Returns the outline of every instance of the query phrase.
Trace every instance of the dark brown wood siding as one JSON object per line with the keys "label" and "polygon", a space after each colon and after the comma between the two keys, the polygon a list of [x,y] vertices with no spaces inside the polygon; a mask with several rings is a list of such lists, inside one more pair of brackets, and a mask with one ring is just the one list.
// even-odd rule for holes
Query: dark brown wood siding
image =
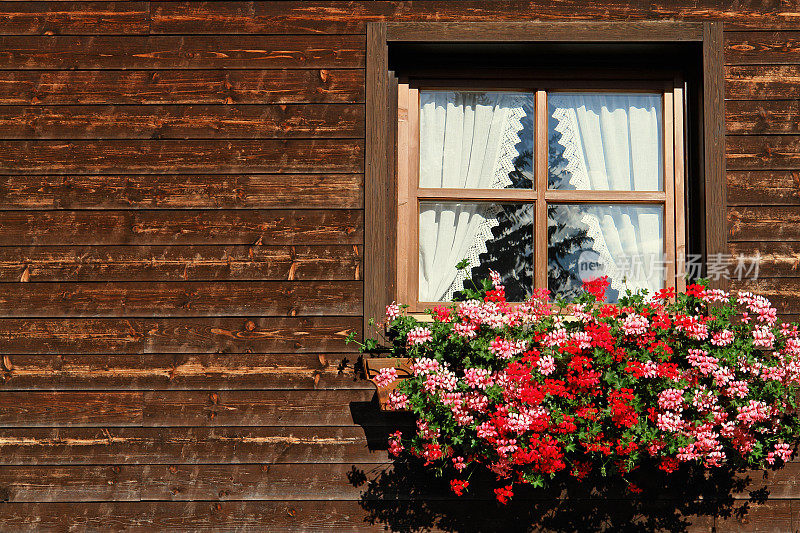
{"label": "dark brown wood siding", "polygon": [[[384,517],[418,508],[360,501],[368,479],[385,469],[385,420],[366,407],[372,389],[350,375],[354,348],[343,343],[347,332],[362,330],[364,215],[366,22],[377,21],[621,21],[672,20],[724,22],[728,252],[763,256],[759,282],[731,281],[732,289],[755,289],[775,299],[784,317],[800,317],[800,10],[794,0],[662,0],[658,2],[597,0],[475,1],[440,0],[420,2],[146,2],[0,2],[0,386],[0,531],[126,530],[257,531],[296,530],[385,530]],[[748,517],[697,517],[689,527],[699,531],[789,531],[800,527],[800,494],[794,465],[765,485],[773,492],[768,502],[750,505]],[[398,501],[429,498],[424,488],[398,487]],[[475,512],[476,506],[441,502],[459,512]],[[476,517],[475,528],[493,528]]]}

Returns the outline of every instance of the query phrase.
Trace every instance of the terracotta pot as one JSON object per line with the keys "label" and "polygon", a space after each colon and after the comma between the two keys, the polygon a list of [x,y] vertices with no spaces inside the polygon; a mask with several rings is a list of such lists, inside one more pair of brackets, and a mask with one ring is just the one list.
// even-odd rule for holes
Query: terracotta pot
{"label": "terracotta pot", "polygon": [[[386,405],[390,392],[394,390],[401,379],[406,379],[412,375],[410,367],[412,362],[411,358],[369,358],[365,357],[363,360],[365,372],[368,379],[376,385],[377,392],[381,410],[387,410]],[[381,369],[393,367],[397,369],[398,380],[386,387],[378,387],[373,378],[379,373]]]}

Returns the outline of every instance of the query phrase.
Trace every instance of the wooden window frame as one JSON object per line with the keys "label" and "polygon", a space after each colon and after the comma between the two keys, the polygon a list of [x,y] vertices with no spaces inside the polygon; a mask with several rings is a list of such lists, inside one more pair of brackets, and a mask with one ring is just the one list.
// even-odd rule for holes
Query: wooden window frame
{"label": "wooden window frame", "polygon": [[[396,176],[398,155],[396,102],[398,97],[398,84],[389,75],[388,47],[392,42],[484,42],[488,43],[527,42],[616,42],[698,42],[702,44],[702,67],[701,128],[702,132],[701,179],[705,214],[697,220],[703,227],[703,249],[706,257],[725,252],[727,248],[725,167],[724,152],[723,86],[724,82],[722,24],[718,22],[686,22],[643,21],[639,22],[587,22],[443,23],[431,22],[409,23],[367,23],[366,56],[366,130],[365,175],[364,310],[365,329],[370,318],[381,318],[386,304],[398,299],[397,267],[398,261],[396,246],[399,233],[396,222],[398,193]],[[721,279],[714,285],[724,288],[725,280]]]}
{"label": "wooden window frame", "polygon": [[[548,243],[547,238],[547,208],[551,205],[578,204],[633,204],[663,207],[663,233],[666,285],[685,289],[684,273],[680,271],[683,263],[677,260],[685,250],[684,178],[683,81],[678,75],[653,76],[652,80],[643,81],[641,77],[585,83],[586,79],[593,79],[594,73],[579,70],[571,72],[576,78],[554,80],[529,77],[513,79],[505,78],[466,85],[452,79],[414,79],[397,86],[397,198],[396,281],[397,300],[409,305],[408,312],[417,313],[441,303],[419,300],[419,212],[421,201],[459,202],[526,203],[534,207],[534,278],[532,288],[547,288]],[[534,133],[534,179],[531,189],[451,189],[419,187],[419,137],[420,91],[430,89],[517,91],[530,93],[535,100]],[[663,191],[609,191],[549,189],[547,159],[548,110],[547,97],[551,92],[607,91],[617,93],[657,93],[661,95],[662,113]]]}

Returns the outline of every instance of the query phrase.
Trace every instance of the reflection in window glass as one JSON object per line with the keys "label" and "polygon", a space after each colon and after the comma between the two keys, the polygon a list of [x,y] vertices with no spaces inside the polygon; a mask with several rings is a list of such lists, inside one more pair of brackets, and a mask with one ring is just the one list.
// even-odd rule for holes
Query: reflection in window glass
{"label": "reflection in window glass", "polygon": [[420,186],[424,188],[464,188],[485,189],[530,188],[532,184],[534,101],[533,94],[520,92],[421,90],[420,95]]}
{"label": "reflection in window glass", "polygon": [[549,189],[647,191],[663,190],[662,98],[660,94],[626,93],[548,93],[549,124]]}
{"label": "reflection in window glass", "polygon": [[609,302],[614,302],[629,289],[633,292],[644,288],[651,294],[664,287],[665,271],[663,233],[663,206],[605,205],[550,205],[548,209],[548,288],[554,293],[568,298],[578,295],[582,281],[608,275],[611,286],[607,292]]}
{"label": "reflection in window glass", "polygon": [[[533,283],[533,232],[534,210],[532,204],[496,204],[481,202],[421,202],[419,224],[419,300],[425,302],[451,301],[456,294],[466,287],[472,287],[471,281],[488,277],[488,269],[496,270],[503,276],[502,281],[506,288],[506,296],[509,301],[523,301],[531,296]],[[465,258],[469,260],[471,266],[466,270],[457,270],[456,265]]]}

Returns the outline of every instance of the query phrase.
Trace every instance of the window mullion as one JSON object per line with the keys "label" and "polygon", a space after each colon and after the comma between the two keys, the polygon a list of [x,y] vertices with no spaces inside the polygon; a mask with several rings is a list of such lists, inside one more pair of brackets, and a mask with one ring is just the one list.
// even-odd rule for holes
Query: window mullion
{"label": "window mullion", "polygon": [[675,240],[676,260],[681,264],[676,263],[676,286],[678,290],[683,291],[686,285],[685,274],[686,248],[685,241],[686,223],[684,190],[685,186],[684,137],[684,116],[685,110],[684,105],[683,82],[679,77],[674,80],[673,94],[674,98],[674,120],[673,124],[674,144],[674,207],[676,215],[675,220]]}
{"label": "window mullion", "polygon": [[675,237],[676,233],[674,191],[675,179],[674,142],[673,126],[674,122],[674,104],[672,88],[668,86],[663,95],[663,150],[664,156],[663,179],[666,196],[664,210],[664,234],[665,262],[666,266],[665,279],[667,286],[674,286],[676,282],[676,260]]}
{"label": "window mullion", "polygon": [[537,90],[535,100],[535,120],[534,143],[533,149],[535,166],[534,172],[535,180],[534,189],[538,195],[535,204],[534,249],[534,288],[547,288],[548,283],[547,278],[547,206],[545,196],[548,184],[547,107],[547,96],[545,90]]}
{"label": "window mullion", "polygon": [[411,87],[408,94],[408,124],[409,146],[408,158],[409,172],[409,179],[407,185],[409,204],[409,219],[406,250],[412,252],[407,256],[406,284],[408,288],[407,301],[411,306],[411,311],[423,311],[419,307],[419,259],[420,255],[419,240],[419,202],[420,160],[420,111],[419,90]]}

